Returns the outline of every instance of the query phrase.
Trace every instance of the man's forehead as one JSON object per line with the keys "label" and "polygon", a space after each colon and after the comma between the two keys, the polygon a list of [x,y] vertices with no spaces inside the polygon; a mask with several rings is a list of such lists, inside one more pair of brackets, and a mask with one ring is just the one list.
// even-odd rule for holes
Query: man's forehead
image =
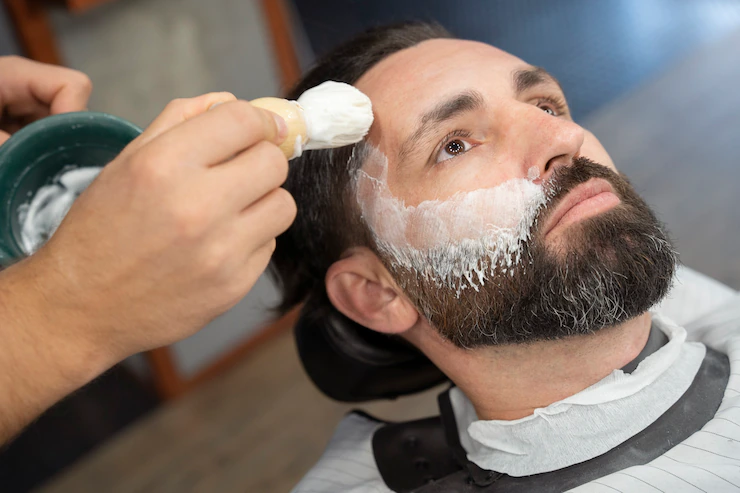
{"label": "man's forehead", "polygon": [[455,75],[457,71],[464,72],[476,63],[485,63],[489,69],[498,68],[507,72],[516,67],[527,67],[526,63],[509,53],[490,45],[476,41],[452,39],[432,39],[395,53],[385,58],[365,73],[355,85],[363,91],[376,92],[380,88],[394,89],[409,85],[414,86],[432,80]]}
{"label": "man's forehead", "polygon": [[[474,89],[499,91],[512,89],[510,83],[502,84],[502,80],[511,81],[512,73],[532,67],[520,59],[502,50],[487,44],[475,41],[451,39],[432,39],[395,53],[384,59],[363,75],[355,85],[369,96],[373,104],[376,119],[368,137],[383,149],[398,137],[397,132],[408,133],[417,122],[423,111],[433,104],[461,90]],[[384,126],[386,131],[382,144],[379,133]]]}

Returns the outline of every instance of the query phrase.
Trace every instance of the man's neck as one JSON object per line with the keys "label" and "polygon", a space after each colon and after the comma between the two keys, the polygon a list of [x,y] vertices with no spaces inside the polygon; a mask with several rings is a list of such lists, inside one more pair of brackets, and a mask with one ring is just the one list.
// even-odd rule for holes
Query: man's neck
{"label": "man's neck", "polygon": [[485,420],[513,420],[531,415],[536,408],[541,408],[575,394],[599,381],[616,369],[622,368],[635,358],[645,346],[650,333],[651,315],[647,312],[616,327],[602,330],[590,335],[573,337],[564,340],[539,342],[525,345],[510,345],[471,350],[457,348],[428,326],[416,327],[407,333],[408,339],[418,347],[463,391],[473,404],[479,418]]}

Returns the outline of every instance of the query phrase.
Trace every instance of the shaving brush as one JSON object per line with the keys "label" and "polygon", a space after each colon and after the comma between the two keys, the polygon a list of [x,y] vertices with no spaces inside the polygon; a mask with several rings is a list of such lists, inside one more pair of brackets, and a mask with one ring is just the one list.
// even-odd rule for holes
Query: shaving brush
{"label": "shaving brush", "polygon": [[288,135],[280,147],[287,159],[292,159],[301,155],[303,150],[332,148],[346,146],[360,141],[367,133],[373,121],[372,106],[368,97],[359,90],[348,84],[328,81],[306,91],[295,101],[270,97],[262,98],[251,101],[253,105],[276,113],[284,119],[288,128]]}

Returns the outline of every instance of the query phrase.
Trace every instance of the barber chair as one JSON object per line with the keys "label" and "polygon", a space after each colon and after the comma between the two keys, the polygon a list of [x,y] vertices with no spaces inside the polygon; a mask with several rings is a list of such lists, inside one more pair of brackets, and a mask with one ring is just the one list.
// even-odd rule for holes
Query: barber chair
{"label": "barber chair", "polygon": [[340,313],[326,300],[309,300],[304,307],[295,328],[295,335],[299,354],[307,373],[316,386],[326,395],[336,400],[346,402],[360,402],[381,399],[390,399],[426,390],[447,381],[447,377],[423,354],[398,336],[386,335],[368,329],[352,321]]}

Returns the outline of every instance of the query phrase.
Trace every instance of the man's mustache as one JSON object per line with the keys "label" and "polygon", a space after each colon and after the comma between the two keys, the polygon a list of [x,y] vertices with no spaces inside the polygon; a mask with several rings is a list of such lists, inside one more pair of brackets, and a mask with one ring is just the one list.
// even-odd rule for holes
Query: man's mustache
{"label": "man's mustache", "polygon": [[588,158],[579,156],[573,159],[572,164],[557,168],[551,177],[547,180],[543,184],[548,201],[537,222],[543,224],[544,220],[569,193],[576,187],[594,178],[602,178],[610,183],[619,197],[623,198],[623,190],[631,186],[624,176]]}

